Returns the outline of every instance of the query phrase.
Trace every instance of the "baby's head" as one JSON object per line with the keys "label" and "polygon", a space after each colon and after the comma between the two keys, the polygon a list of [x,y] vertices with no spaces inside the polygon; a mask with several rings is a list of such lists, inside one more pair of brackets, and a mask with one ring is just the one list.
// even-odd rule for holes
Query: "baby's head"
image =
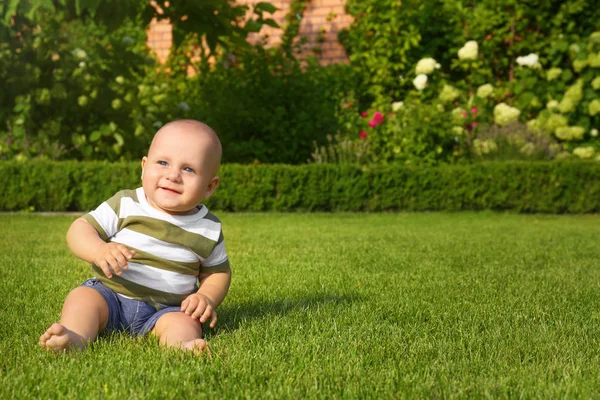
{"label": "baby's head", "polygon": [[142,158],[142,184],[149,204],[158,210],[171,214],[187,214],[194,213],[202,199],[210,197],[218,185],[219,179],[217,175],[220,164],[222,149],[220,141],[215,132],[208,126],[201,122],[193,120],[178,120],[166,124],[156,133],[148,151],[148,155]]}

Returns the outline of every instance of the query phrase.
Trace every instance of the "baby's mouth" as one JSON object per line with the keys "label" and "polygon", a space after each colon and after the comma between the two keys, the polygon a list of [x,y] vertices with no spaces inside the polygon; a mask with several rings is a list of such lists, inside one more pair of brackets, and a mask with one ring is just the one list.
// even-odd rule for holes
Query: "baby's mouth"
{"label": "baby's mouth", "polygon": [[165,187],[161,187],[159,188],[170,193],[179,194],[180,194],[180,192],[174,189],[169,188]]}

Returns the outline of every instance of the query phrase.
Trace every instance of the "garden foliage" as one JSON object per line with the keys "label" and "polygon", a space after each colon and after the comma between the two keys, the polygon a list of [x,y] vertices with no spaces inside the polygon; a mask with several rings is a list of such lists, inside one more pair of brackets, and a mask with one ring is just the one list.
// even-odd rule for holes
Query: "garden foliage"
{"label": "garden foliage", "polygon": [[[584,0],[516,2],[446,0],[412,1],[348,0],[346,9],[355,19],[349,28],[340,35],[354,68],[362,70],[367,93],[354,101],[348,111],[349,117],[354,119],[353,128],[341,135],[343,139],[368,140],[372,153],[371,161],[414,163],[494,158],[549,159],[571,157],[594,158],[600,148],[600,142],[597,138],[600,125],[600,24],[600,10],[593,2]],[[517,121],[528,128],[515,124],[517,134],[494,140],[490,131]],[[369,122],[369,130],[360,127],[360,112]],[[375,121],[377,113],[385,115],[385,121]],[[536,146],[539,141],[544,143],[542,149]]]}
{"label": "garden foliage", "polygon": [[[222,166],[220,171],[221,183],[214,196],[206,202],[209,207],[216,210],[241,211],[346,211],[509,210],[522,212],[561,213],[587,213],[600,211],[600,183],[597,178],[600,171],[597,163],[580,161],[576,162],[510,162],[426,167],[391,165],[364,167],[349,164],[331,165],[248,165],[230,164]],[[31,161],[27,162],[0,162],[0,184],[4,189],[0,202],[0,211],[34,210],[39,211],[86,211],[94,208],[117,191],[126,188],[134,189],[140,185],[140,167],[138,163],[64,162]]]}
{"label": "garden foliage", "polygon": [[220,62],[210,68],[210,72],[188,79],[188,85],[193,85],[196,95],[186,100],[191,109],[190,113],[193,117],[206,122],[218,132],[224,147],[224,161],[229,162],[245,163],[260,162],[300,164],[306,162],[313,148],[313,141],[324,143],[325,133],[339,131],[338,110],[346,88],[351,87],[354,74],[347,66],[342,65],[325,68],[320,67],[314,61],[310,61],[302,68],[300,62],[290,57],[280,49],[264,50],[260,46],[238,52],[233,64]]}
{"label": "garden foliage", "polygon": [[[28,159],[129,161],[142,158],[155,131],[167,121],[183,118],[204,120],[216,129],[224,143],[224,161],[234,163],[332,163],[430,165],[488,160],[549,160],[569,158],[600,159],[600,10],[592,0],[477,1],[455,0],[347,0],[346,10],[355,20],[340,36],[350,58],[350,65],[319,66],[313,56],[301,61],[294,57],[304,38],[297,37],[306,2],[294,1],[283,26],[283,43],[278,47],[251,46],[245,40],[249,32],[256,32],[264,25],[277,26],[270,16],[276,9],[269,2],[257,2],[248,21],[241,17],[249,10],[226,0],[183,2],[164,7],[162,14],[147,4],[127,0],[114,5],[119,11],[119,24],[111,24],[106,11],[94,2],[65,1],[15,1],[0,6],[0,77],[7,88],[0,95],[0,159]],[[145,44],[145,30],[152,16],[173,20],[174,44],[166,65],[157,65]]]}

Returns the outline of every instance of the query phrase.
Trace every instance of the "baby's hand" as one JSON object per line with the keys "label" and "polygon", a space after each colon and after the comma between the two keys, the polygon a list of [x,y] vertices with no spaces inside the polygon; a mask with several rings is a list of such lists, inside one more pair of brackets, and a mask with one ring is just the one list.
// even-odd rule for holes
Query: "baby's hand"
{"label": "baby's hand", "polygon": [[210,325],[211,329],[215,327],[217,320],[217,314],[214,306],[211,300],[203,294],[195,293],[186,298],[182,303],[180,310],[190,316],[194,319],[198,319],[202,323],[206,322],[209,318],[211,320]]}
{"label": "baby's hand", "polygon": [[132,258],[135,254],[135,250],[129,250],[125,245],[113,242],[109,242],[99,247],[93,258],[94,264],[100,268],[101,268],[107,278],[112,278],[111,267],[114,273],[121,276],[122,270],[127,269],[127,260]]}

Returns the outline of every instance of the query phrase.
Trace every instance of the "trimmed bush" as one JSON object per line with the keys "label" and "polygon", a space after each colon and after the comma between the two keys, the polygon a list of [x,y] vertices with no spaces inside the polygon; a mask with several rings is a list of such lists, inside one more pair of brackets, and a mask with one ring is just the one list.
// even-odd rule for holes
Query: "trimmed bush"
{"label": "trimmed bush", "polygon": [[[509,210],[520,212],[559,213],[590,213],[600,211],[600,163],[579,161],[575,162],[520,162],[486,163],[467,165],[444,165],[433,167],[329,165],[321,164],[293,166],[287,165],[248,165],[226,164],[220,170],[221,184],[207,204],[213,210],[240,211],[420,211]],[[118,190],[141,186],[139,163],[62,162],[34,161],[19,163],[1,161],[0,166],[0,183],[4,191],[0,199],[0,211],[86,211],[94,208]]]}

